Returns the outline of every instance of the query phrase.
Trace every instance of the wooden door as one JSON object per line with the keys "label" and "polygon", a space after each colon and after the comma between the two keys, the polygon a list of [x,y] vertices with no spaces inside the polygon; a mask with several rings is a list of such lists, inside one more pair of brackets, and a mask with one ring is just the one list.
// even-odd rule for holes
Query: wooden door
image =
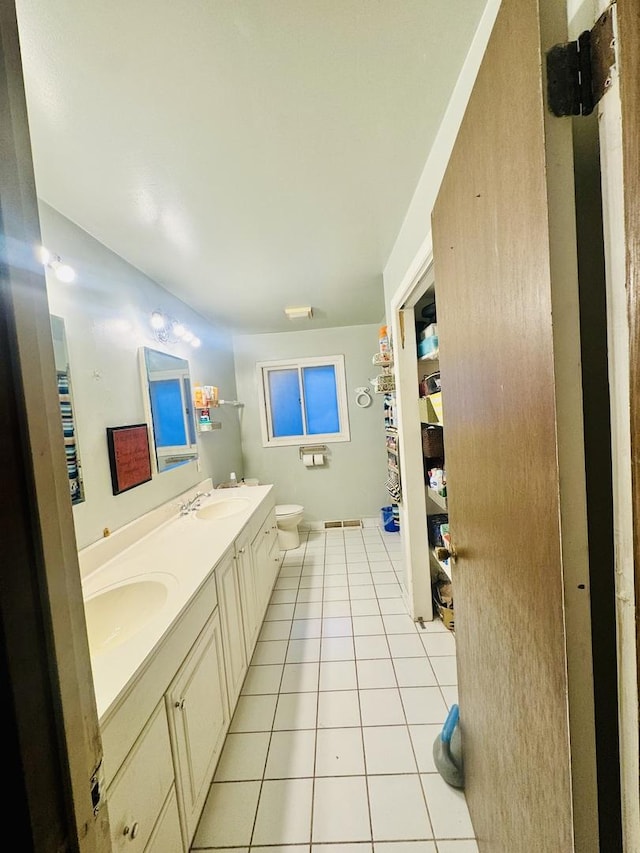
{"label": "wooden door", "polygon": [[565,4],[544,0],[503,1],[432,215],[447,467],[449,518],[457,558],[453,566],[460,709],[468,803],[481,852],[562,853],[599,850],[594,737],[574,195],[570,119],[554,119],[544,106],[543,57],[552,44],[567,41]]}
{"label": "wooden door", "polygon": [[2,681],[5,704],[5,777],[10,781],[4,802],[8,825],[19,840],[13,844],[25,851],[73,850],[77,853],[102,853],[110,850],[108,811],[102,787],[102,745],[94,693],[57,389],[49,312],[43,268],[36,260],[34,249],[41,242],[15,4],[8,2],[0,4],[0,444],[2,448],[2,500],[0,510],[0,541],[2,545],[2,583],[0,591]]}

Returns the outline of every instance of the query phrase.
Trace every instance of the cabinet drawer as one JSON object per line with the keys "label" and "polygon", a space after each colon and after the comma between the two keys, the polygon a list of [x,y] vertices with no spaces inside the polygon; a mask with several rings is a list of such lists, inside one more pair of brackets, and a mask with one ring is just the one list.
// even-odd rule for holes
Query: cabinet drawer
{"label": "cabinet drawer", "polygon": [[184,849],[180,827],[175,787],[172,787],[169,795],[144,853],[184,853]]}
{"label": "cabinet drawer", "polygon": [[144,851],[174,780],[170,740],[164,705],[162,701],[156,708],[107,791],[107,799],[113,851],[136,853]]}

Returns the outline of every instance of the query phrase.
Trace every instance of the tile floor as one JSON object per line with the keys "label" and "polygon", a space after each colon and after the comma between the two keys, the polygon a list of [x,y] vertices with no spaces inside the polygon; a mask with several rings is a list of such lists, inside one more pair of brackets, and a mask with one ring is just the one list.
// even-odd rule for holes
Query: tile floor
{"label": "tile floor", "polygon": [[192,851],[296,853],[478,853],[463,792],[450,788],[437,773],[432,758],[432,744],[457,696],[454,636],[438,621],[426,623],[424,631],[408,617],[398,580],[401,571],[399,535],[371,528],[302,532],[300,548],[284,553],[281,568],[193,844]]}

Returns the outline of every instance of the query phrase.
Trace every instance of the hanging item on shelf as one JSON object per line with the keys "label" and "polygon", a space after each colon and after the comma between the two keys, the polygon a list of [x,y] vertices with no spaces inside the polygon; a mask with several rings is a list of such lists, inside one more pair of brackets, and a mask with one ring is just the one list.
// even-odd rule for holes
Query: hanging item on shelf
{"label": "hanging item on shelf", "polygon": [[384,424],[386,429],[396,431],[395,421],[394,402],[394,394],[385,394],[383,403],[384,415]]}
{"label": "hanging item on shelf", "polygon": [[195,384],[193,390],[194,407],[196,411],[196,425],[199,432],[208,432],[214,430],[214,423],[211,418],[211,413],[210,408],[219,406],[218,395],[218,389],[216,386],[206,385],[203,386]]}
{"label": "hanging item on shelf", "polygon": [[382,353],[378,352],[373,355],[372,360],[373,365],[376,366],[391,367],[393,364],[393,360],[392,356],[390,352]]}
{"label": "hanging item on shelf", "polygon": [[372,380],[370,380],[375,393],[381,393],[386,394],[395,391],[395,377],[389,372],[383,372],[377,376]]}
{"label": "hanging item on shelf", "polygon": [[386,325],[382,325],[379,330],[379,352],[382,354],[390,354],[390,343],[388,334],[388,330]]}
{"label": "hanging item on shelf", "polygon": [[198,409],[203,408],[218,407],[218,389],[216,386],[206,385],[203,386],[195,385],[193,390],[194,400],[194,406]]}
{"label": "hanging item on shelf", "polygon": [[399,473],[395,471],[391,470],[386,484],[387,490],[392,500],[397,503],[401,503],[402,496]]}

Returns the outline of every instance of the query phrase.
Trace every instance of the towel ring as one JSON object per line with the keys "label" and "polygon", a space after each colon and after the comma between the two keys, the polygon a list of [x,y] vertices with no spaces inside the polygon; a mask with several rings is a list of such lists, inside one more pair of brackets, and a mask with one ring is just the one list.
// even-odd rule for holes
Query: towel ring
{"label": "towel ring", "polygon": [[356,405],[361,408],[366,408],[372,404],[372,398],[369,391],[366,387],[360,387],[356,389]]}

